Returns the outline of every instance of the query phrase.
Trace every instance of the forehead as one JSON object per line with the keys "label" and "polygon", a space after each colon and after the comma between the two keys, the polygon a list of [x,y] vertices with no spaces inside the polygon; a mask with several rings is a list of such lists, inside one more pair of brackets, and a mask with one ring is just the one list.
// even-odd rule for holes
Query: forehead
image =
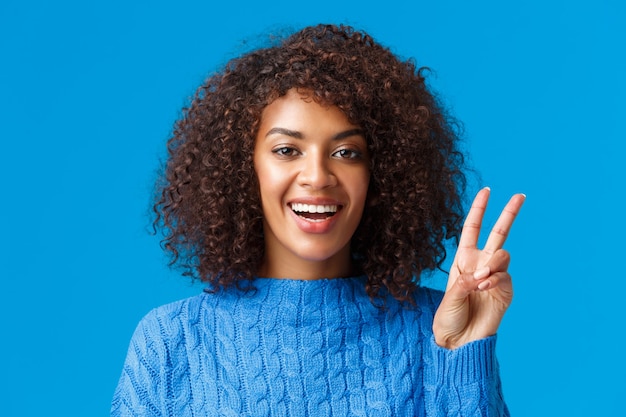
{"label": "forehead", "polygon": [[350,122],[344,112],[334,105],[325,103],[321,103],[313,98],[313,94],[307,91],[303,91],[291,89],[283,96],[276,99],[266,106],[261,113],[260,130],[266,130],[278,126],[286,128],[294,128],[298,127],[316,129],[321,129],[327,126],[338,127],[342,128],[347,127],[355,128],[357,126]]}

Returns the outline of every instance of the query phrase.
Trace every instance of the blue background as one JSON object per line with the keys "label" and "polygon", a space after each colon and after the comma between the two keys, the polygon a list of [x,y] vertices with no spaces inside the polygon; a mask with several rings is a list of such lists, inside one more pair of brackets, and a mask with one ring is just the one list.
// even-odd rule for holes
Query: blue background
{"label": "blue background", "polygon": [[[366,30],[402,57],[412,56],[435,71],[431,83],[466,126],[466,149],[493,196],[486,222],[490,226],[512,192],[524,192],[529,196],[506,246],[511,251],[516,298],[502,325],[498,345],[505,396],[515,416],[621,415],[624,409],[626,366],[621,339],[624,329],[624,190],[626,38],[623,1],[529,1],[512,3],[448,1],[361,2],[215,2],[101,1],[88,2],[4,0],[0,6],[0,213],[2,236],[0,243],[0,332],[3,355],[0,376],[0,415],[5,416],[106,416],[132,331],[139,320],[150,308],[197,293],[201,289],[167,268],[157,238],[148,234],[150,193],[165,143],[180,109],[209,72],[251,46],[262,43],[263,33],[320,22],[345,22]],[[444,278],[438,276],[430,284],[441,287]]]}

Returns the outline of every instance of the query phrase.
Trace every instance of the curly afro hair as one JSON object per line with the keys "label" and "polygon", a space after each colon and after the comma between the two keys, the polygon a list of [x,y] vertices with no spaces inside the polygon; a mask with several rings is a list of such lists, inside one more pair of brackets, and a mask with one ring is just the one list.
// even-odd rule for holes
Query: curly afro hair
{"label": "curly afro hair", "polygon": [[154,209],[156,216],[154,223],[164,233],[163,246],[172,256],[171,263],[184,267],[185,273],[208,283],[215,289],[235,286],[243,289],[257,272],[264,255],[264,243],[260,195],[253,165],[253,149],[262,111],[267,105],[293,88],[308,90],[316,101],[339,107],[352,122],[364,130],[371,159],[368,204],[351,242],[351,248],[355,270],[367,276],[366,290],[371,297],[378,297],[383,289],[399,300],[406,301],[419,284],[421,273],[441,267],[446,255],[446,240],[459,237],[463,215],[462,198],[466,185],[463,154],[459,150],[459,125],[446,112],[437,97],[426,86],[423,68],[418,69],[411,60],[403,61],[364,32],[345,26],[319,25],[306,28],[268,47],[252,51],[228,62],[222,71],[212,76],[201,86],[177,123],[168,144],[169,157],[157,187]]}

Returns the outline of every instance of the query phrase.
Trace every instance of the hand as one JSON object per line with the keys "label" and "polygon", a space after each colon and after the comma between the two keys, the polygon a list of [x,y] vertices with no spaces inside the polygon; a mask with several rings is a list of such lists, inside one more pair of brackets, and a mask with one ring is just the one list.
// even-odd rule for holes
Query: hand
{"label": "hand", "polygon": [[525,194],[516,194],[508,202],[491,231],[483,250],[477,248],[478,239],[490,192],[489,188],[484,188],[476,195],[464,224],[458,248],[450,272],[445,295],[435,315],[433,323],[433,333],[437,344],[448,349],[453,349],[470,342],[495,334],[505,312],[511,303],[513,295],[511,278],[507,271],[510,258],[508,253],[502,248],[515,218],[525,199]]}

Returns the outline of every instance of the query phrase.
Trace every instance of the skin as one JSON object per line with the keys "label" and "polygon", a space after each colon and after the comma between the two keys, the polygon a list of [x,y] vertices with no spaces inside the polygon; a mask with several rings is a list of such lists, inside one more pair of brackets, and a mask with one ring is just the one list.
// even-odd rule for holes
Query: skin
{"label": "skin", "polygon": [[[358,126],[353,125],[337,107],[320,105],[293,89],[288,94],[274,101],[264,109],[255,143],[254,164],[259,183],[264,217],[265,255],[258,273],[259,277],[314,279],[351,276],[350,241],[359,223],[366,202],[369,179],[367,144]],[[467,216],[449,277],[445,295],[434,317],[433,328],[436,343],[445,348],[454,349],[463,345],[495,334],[513,296],[511,277],[507,271],[510,259],[509,253],[502,249],[513,223],[525,199],[524,194],[516,194],[508,202],[490,233],[484,248],[478,249],[477,244],[490,192],[486,187],[478,193]],[[337,203],[341,209],[328,221],[312,222],[299,218],[292,209],[292,202]]]}
{"label": "skin", "polygon": [[525,199],[525,194],[516,194],[509,201],[503,210],[491,231],[483,249],[478,249],[477,244],[490,193],[490,188],[483,188],[476,196],[464,223],[461,237],[448,280],[446,292],[433,320],[433,331],[437,345],[451,349],[459,347],[466,343],[490,336],[496,333],[505,312],[510,305],[513,295],[511,276],[507,272],[510,259],[509,253],[502,249],[514,221]]}
{"label": "skin", "polygon": [[[290,90],[287,94],[268,105],[263,111],[260,125],[255,142],[254,165],[259,182],[264,219],[265,257],[258,272],[259,276],[280,278],[315,279],[327,277],[343,277],[353,275],[350,255],[350,241],[360,221],[367,196],[369,180],[369,163],[367,155],[367,143],[360,128],[351,123],[338,107],[321,105],[294,90]],[[336,205],[339,209],[331,218],[311,221],[298,216],[292,209],[292,203]]]}

